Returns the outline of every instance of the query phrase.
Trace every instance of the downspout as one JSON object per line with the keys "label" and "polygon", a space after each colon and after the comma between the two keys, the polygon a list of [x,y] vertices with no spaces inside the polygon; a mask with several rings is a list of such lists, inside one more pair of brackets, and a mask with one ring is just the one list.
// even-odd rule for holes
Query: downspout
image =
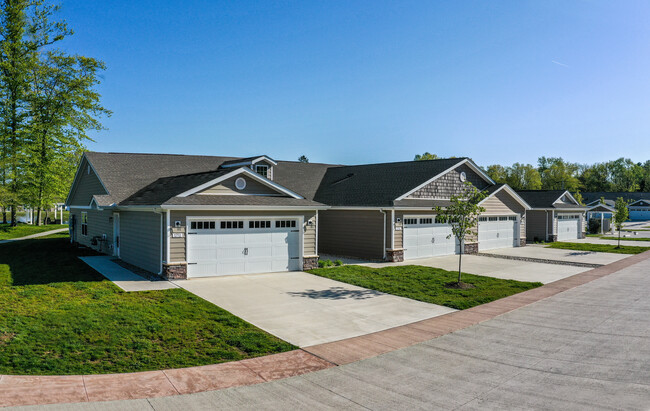
{"label": "downspout", "polygon": [[383,258],[385,261],[387,256],[386,247],[386,213],[383,209],[379,209],[380,213],[382,213],[383,217]]}

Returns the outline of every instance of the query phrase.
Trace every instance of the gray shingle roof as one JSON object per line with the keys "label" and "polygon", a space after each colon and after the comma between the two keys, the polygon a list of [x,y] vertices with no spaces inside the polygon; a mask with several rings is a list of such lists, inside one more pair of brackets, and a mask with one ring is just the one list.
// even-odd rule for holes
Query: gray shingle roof
{"label": "gray shingle roof", "polygon": [[584,200],[587,204],[600,199],[601,197],[605,197],[607,203],[613,206],[614,202],[618,197],[622,197],[626,201],[634,201],[642,199],[650,200],[650,192],[586,192],[582,193]]}
{"label": "gray shingle roof", "polygon": [[273,181],[303,196],[304,201],[282,197],[260,197],[254,199],[247,196],[192,196],[181,199],[176,196],[183,192],[214,179],[232,170],[218,169],[225,162],[241,162],[242,158],[228,157],[155,154],[114,153],[88,152],[86,156],[111,195],[102,197],[103,202],[109,201],[122,205],[196,204],[227,205],[241,204],[278,205],[290,204],[295,205],[372,206],[380,207],[391,206],[396,198],[424,183],[433,177],[465,160],[464,158],[400,162],[350,166],[280,161],[274,168]]}
{"label": "gray shingle roof", "polygon": [[547,208],[570,209],[581,209],[585,208],[584,206],[569,204],[554,204],[554,202],[560,198],[567,190],[517,190],[517,193],[533,208]]}

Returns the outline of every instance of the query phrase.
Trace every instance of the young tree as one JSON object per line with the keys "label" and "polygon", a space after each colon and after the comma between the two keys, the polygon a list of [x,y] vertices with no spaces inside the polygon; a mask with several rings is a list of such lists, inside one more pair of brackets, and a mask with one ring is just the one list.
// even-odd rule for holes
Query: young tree
{"label": "young tree", "polygon": [[616,248],[620,248],[620,244],[621,232],[623,224],[627,220],[629,216],[628,205],[626,201],[622,197],[618,197],[616,200],[614,208],[615,208],[613,215],[613,220],[614,224],[618,231],[618,244]]}
{"label": "young tree", "polygon": [[90,130],[101,130],[102,126],[97,117],[112,114],[100,105],[100,96],[94,88],[99,83],[98,72],[106,67],[102,62],[91,58],[76,56],[67,56],[57,50],[45,53],[29,73],[30,88],[29,99],[30,118],[27,148],[26,152],[28,160],[26,172],[29,177],[25,192],[26,202],[37,210],[36,222],[40,225],[42,209],[49,209],[52,203],[63,198],[74,174],[74,159],[82,150],[84,140],[91,140],[86,133]]}
{"label": "young tree", "polygon": [[434,160],[439,158],[437,155],[429,153],[430,152],[425,152],[424,154],[420,155],[421,154],[416,154],[414,158],[414,162],[415,161]]}
{"label": "young tree", "polygon": [[462,286],[461,279],[462,257],[464,250],[465,240],[468,236],[475,235],[473,230],[477,225],[480,214],[486,210],[478,204],[487,196],[487,193],[479,191],[476,187],[469,182],[465,182],[465,190],[460,194],[451,196],[450,201],[450,205],[446,207],[434,207],[438,219],[451,225],[452,234],[448,236],[449,239],[453,235],[458,241],[460,245],[458,279],[456,286],[460,288]]}
{"label": "young tree", "polygon": [[304,155],[301,155],[298,159],[299,162],[304,163],[309,163],[309,159]]}

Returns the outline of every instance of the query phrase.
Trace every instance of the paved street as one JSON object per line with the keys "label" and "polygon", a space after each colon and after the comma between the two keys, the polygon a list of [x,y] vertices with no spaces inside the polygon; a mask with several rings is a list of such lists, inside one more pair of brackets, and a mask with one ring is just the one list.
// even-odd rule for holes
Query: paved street
{"label": "paved street", "polygon": [[67,404],[23,409],[69,410],[81,409],[104,410],[154,409],[159,410],[250,409],[440,409],[478,410],[495,409],[630,409],[647,410],[650,403],[650,299],[647,291],[650,287],[650,260],[646,259],[630,267],[471,327],[403,349],[362,361],[276,382],[189,395],[141,400],[72,405]]}

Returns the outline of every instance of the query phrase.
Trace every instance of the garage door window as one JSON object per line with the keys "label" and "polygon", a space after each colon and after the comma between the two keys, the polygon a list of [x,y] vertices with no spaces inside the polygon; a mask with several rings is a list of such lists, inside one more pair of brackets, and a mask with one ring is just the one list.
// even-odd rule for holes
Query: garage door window
{"label": "garage door window", "polygon": [[420,224],[431,224],[433,223],[433,219],[431,218],[420,218]]}
{"label": "garage door window", "polygon": [[243,229],[244,227],[244,222],[242,221],[221,221],[220,226],[221,229]]}
{"label": "garage door window", "polygon": [[404,224],[409,225],[416,225],[417,223],[417,219],[415,218],[405,218],[404,220]]}
{"label": "garage door window", "polygon": [[190,225],[191,229],[215,229],[215,221],[192,221]]}
{"label": "garage door window", "polygon": [[256,220],[258,221],[249,221],[249,228],[270,228],[271,226],[271,221],[265,220],[259,221],[261,220]]}
{"label": "garage door window", "polygon": [[290,228],[288,227],[295,228],[296,226],[296,221],[294,220],[279,220],[275,222],[275,227],[278,228],[286,228],[284,227]]}

